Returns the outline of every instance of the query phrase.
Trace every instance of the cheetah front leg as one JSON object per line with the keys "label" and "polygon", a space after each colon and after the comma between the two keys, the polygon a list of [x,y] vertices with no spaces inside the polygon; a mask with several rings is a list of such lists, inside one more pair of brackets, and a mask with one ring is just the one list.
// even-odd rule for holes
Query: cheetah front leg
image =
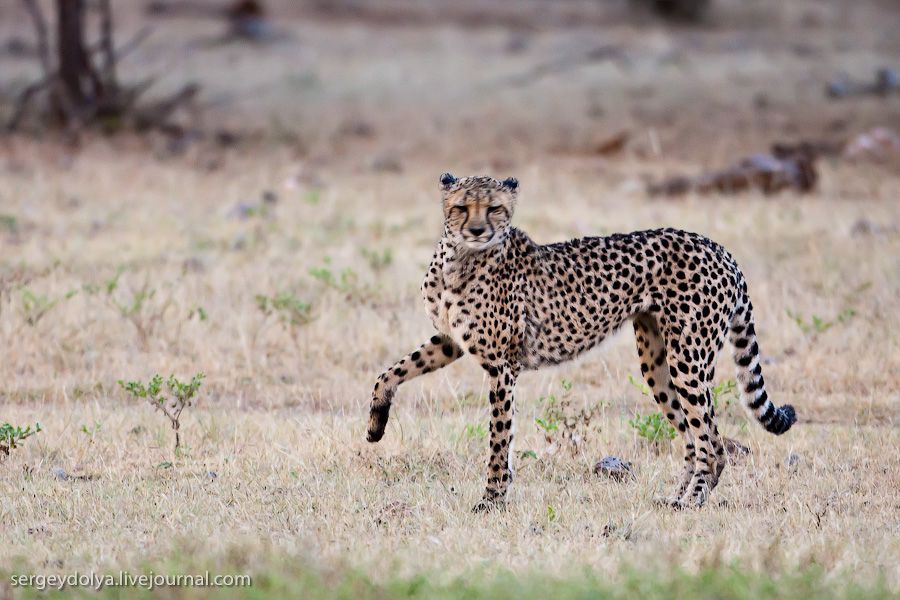
{"label": "cheetah front leg", "polygon": [[447,335],[439,334],[434,336],[417,350],[407,355],[379,376],[375,384],[371,402],[367,438],[369,442],[378,442],[384,434],[394,393],[399,385],[420,375],[442,368],[462,356],[462,350]]}
{"label": "cheetah front leg", "polygon": [[514,434],[514,389],[518,373],[516,369],[508,365],[498,366],[485,366],[492,378],[491,389],[489,396],[491,408],[490,437],[490,455],[487,472],[487,483],[482,500],[472,508],[475,513],[504,507],[508,491],[514,475],[511,459],[511,450]]}

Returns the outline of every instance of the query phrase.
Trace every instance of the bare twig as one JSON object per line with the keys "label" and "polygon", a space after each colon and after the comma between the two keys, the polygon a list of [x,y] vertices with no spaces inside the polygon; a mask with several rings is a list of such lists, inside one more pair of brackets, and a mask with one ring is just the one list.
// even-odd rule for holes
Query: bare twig
{"label": "bare twig", "polygon": [[116,54],[114,50],[113,31],[112,13],[109,0],[100,0],[99,4],[101,13],[100,24],[100,45],[103,55],[103,74],[104,84],[112,89],[114,94],[118,87],[116,79],[115,68],[117,60]]}
{"label": "bare twig", "polygon": [[136,123],[139,129],[148,129],[160,127],[176,109],[183,104],[190,103],[199,91],[199,85],[195,83],[189,83],[182,88],[177,92],[168,98],[160,101],[153,106],[149,107],[136,116]]}
{"label": "bare twig", "polygon": [[[500,85],[517,86],[525,86],[545,77],[574,69],[593,62],[612,60],[622,65],[629,65],[628,56],[618,46],[610,45],[603,45],[589,50],[576,56],[568,56],[538,64],[528,71],[520,74],[509,77],[502,81]],[[497,82],[491,82],[490,87],[495,87]]]}
{"label": "bare twig", "polygon": [[144,26],[128,41],[117,50],[114,52],[113,57],[114,65],[121,61],[126,56],[136,49],[141,44],[154,32],[153,28],[149,26]]}
{"label": "bare twig", "polygon": [[34,24],[37,37],[38,51],[45,79],[49,79],[54,70],[51,63],[48,30],[45,18],[36,0],[22,0],[22,1]]}
{"label": "bare twig", "polygon": [[52,84],[55,78],[55,73],[53,76],[44,78],[27,86],[17,98],[14,109],[4,128],[8,132],[12,132],[16,130],[20,124],[32,99],[38,92]]}

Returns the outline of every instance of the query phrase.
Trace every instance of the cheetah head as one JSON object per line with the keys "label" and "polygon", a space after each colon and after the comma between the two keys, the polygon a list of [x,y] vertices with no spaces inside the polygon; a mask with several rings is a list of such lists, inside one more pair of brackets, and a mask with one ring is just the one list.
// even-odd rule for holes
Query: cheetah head
{"label": "cheetah head", "polygon": [[458,244],[471,250],[482,250],[502,241],[505,237],[515,208],[518,191],[518,181],[511,177],[501,181],[487,176],[478,176],[458,178],[449,173],[444,173],[440,179],[446,235]]}

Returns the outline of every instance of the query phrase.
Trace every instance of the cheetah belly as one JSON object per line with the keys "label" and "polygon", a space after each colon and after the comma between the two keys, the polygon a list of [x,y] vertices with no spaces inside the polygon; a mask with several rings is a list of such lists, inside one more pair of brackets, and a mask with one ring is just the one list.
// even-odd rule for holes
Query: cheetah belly
{"label": "cheetah belly", "polygon": [[521,358],[523,366],[530,369],[535,369],[545,365],[553,365],[573,360],[599,346],[612,334],[616,332],[633,313],[625,312],[610,318],[603,318],[574,309],[569,315],[570,319],[561,319],[558,315],[546,314],[536,311],[527,315],[524,330],[526,354]]}

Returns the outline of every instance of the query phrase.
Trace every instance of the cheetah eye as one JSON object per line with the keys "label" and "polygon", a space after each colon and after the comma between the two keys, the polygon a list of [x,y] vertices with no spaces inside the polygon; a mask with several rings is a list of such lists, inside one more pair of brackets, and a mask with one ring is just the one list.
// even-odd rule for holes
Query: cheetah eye
{"label": "cheetah eye", "polygon": [[459,214],[467,212],[466,211],[466,207],[464,206],[454,206],[452,207],[451,208],[451,214],[455,211]]}
{"label": "cheetah eye", "polygon": [[502,206],[489,206],[487,210],[488,215],[489,214],[494,213],[502,209]]}

